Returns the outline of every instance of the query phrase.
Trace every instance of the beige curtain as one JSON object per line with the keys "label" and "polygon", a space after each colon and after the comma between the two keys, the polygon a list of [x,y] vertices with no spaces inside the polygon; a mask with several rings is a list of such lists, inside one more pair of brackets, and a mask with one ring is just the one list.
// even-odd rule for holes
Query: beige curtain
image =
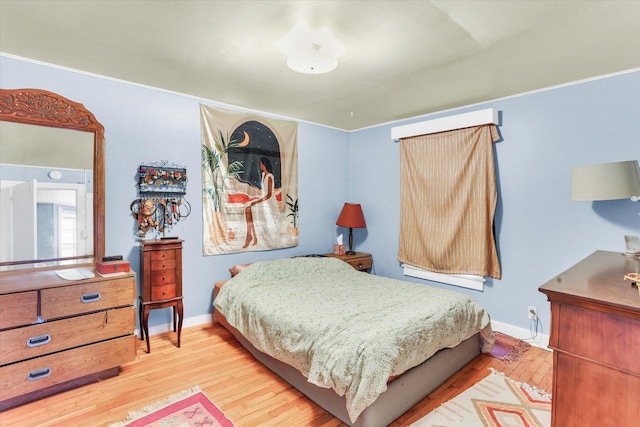
{"label": "beige curtain", "polygon": [[453,131],[402,139],[400,143],[401,161],[401,217],[399,255],[398,260],[409,265],[435,272],[449,274],[469,274],[501,278],[501,271],[496,249],[493,227],[493,221],[497,197],[493,143],[499,139],[496,125],[485,125]]}

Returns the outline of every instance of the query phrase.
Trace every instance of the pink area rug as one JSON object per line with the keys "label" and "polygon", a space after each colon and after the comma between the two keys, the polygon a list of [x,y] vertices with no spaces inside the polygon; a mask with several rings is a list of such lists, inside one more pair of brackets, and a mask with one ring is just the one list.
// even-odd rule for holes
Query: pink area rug
{"label": "pink area rug", "polygon": [[192,389],[183,391],[142,409],[130,412],[127,418],[120,422],[112,424],[108,427],[140,427],[144,426],[155,427],[165,426],[198,427],[202,426],[215,427],[234,427],[234,425],[214,403],[201,391],[199,387],[195,385]]}

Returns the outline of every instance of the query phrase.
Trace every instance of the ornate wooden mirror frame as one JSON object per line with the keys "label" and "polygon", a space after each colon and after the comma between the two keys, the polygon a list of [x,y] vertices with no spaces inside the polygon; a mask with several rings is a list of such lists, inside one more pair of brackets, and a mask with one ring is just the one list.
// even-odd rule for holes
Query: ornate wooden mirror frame
{"label": "ornate wooden mirror frame", "polygon": [[68,266],[74,267],[80,264],[89,264],[103,258],[105,249],[104,232],[105,215],[104,208],[105,197],[104,188],[105,176],[104,161],[104,128],[96,119],[82,104],[74,102],[55,93],[38,89],[18,89],[12,90],[0,89],[0,120],[19,123],[83,131],[94,134],[93,162],[93,255],[87,255],[59,258],[12,261],[0,262],[0,269],[23,267],[32,267],[36,268],[44,263],[46,268]]}

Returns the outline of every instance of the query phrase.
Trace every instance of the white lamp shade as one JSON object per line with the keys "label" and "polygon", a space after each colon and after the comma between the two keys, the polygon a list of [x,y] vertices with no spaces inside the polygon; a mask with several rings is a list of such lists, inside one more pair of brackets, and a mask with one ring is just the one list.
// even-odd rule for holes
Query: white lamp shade
{"label": "white lamp shade", "polygon": [[575,201],[592,201],[622,199],[636,197],[640,196],[640,168],[637,161],[634,160],[576,167],[572,168],[572,189],[571,198]]}

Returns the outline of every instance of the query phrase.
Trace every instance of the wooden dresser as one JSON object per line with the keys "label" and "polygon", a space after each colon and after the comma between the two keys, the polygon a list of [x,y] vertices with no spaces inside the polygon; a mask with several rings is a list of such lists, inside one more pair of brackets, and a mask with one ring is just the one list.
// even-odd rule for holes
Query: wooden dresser
{"label": "wooden dresser", "polygon": [[173,313],[174,332],[177,330],[177,347],[180,347],[181,332],[183,320],[182,267],[182,246],[183,240],[173,238],[160,240],[145,240],[140,242],[140,263],[142,271],[141,283],[142,291],[139,300],[139,307],[141,340],[146,338],[147,353],[150,352],[148,325],[149,310],[172,307]]}
{"label": "wooden dresser", "polygon": [[373,264],[372,255],[368,253],[357,252],[352,255],[347,254],[343,255],[338,255],[331,253],[323,254],[326,256],[337,258],[349,264],[359,271],[368,272],[371,270]]}
{"label": "wooden dresser", "polygon": [[624,256],[616,252],[597,251],[585,259],[540,287],[540,291],[546,294],[551,304],[551,326],[549,347],[554,350],[553,361],[552,425],[557,427],[572,426],[630,426],[638,423],[638,406],[640,402],[640,293],[624,276],[629,273],[640,272],[640,260]]}
{"label": "wooden dresser", "polygon": [[121,365],[135,359],[135,273],[131,272],[115,277],[105,278],[96,273],[96,278],[69,281],[58,277],[54,271],[40,271],[4,273],[0,277],[0,411],[62,391],[119,374]]}

